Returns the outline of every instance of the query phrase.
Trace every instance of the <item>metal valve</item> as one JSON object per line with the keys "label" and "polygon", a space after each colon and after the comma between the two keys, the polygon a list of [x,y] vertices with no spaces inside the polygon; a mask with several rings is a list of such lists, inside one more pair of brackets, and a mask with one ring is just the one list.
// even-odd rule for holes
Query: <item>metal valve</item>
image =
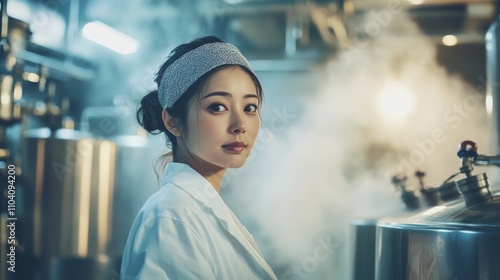
{"label": "metal valve", "polygon": [[418,179],[421,190],[424,189],[425,189],[425,185],[423,179],[424,178],[426,174],[425,172],[420,170],[416,170],[415,173],[415,175]]}
{"label": "metal valve", "polygon": [[462,165],[460,168],[460,173],[463,173],[467,176],[464,179],[457,181],[457,185],[465,200],[467,206],[471,206],[491,200],[492,196],[490,191],[487,177],[485,173],[474,175],[470,175],[473,169],[473,165],[478,157],[477,149],[477,145],[474,141],[467,140],[460,143],[457,155],[461,158]]}
{"label": "metal valve", "polygon": [[414,191],[412,191],[408,190],[406,186],[406,182],[408,178],[406,174],[402,173],[398,173],[391,178],[391,182],[396,186],[396,188],[401,190],[401,198],[406,206],[408,210],[414,210],[420,208],[420,205],[418,197],[416,196]]}
{"label": "metal valve", "polygon": [[438,196],[437,189],[435,188],[430,188],[426,187],[426,186],[423,179],[424,178],[426,174],[424,171],[416,169],[418,170],[415,171],[415,175],[418,179],[420,187],[420,193],[422,194],[425,201],[428,206],[430,207],[434,206],[438,204]]}
{"label": "metal valve", "polygon": [[392,176],[391,181],[395,186],[397,188],[404,192],[406,192],[406,188],[405,184],[407,179],[407,175],[403,173],[399,173]]}
{"label": "metal valve", "polygon": [[500,155],[495,155],[491,156],[478,154],[477,151],[477,144],[474,142],[469,140],[465,140],[467,141],[464,141],[460,144],[459,149],[458,156],[462,158],[469,158],[467,159],[473,158],[473,164],[476,165],[486,166],[487,165],[493,165],[500,166]]}
{"label": "metal valve", "polygon": [[459,146],[459,150],[457,154],[462,160],[462,165],[460,169],[460,172],[465,174],[469,178],[473,169],[473,164],[478,156],[477,149],[477,145],[475,142],[468,140],[465,141],[461,142]]}

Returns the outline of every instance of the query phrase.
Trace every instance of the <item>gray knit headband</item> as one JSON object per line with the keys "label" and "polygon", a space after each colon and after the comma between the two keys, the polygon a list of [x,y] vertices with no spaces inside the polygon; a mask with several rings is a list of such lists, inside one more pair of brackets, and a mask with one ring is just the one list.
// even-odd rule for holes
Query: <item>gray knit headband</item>
{"label": "gray knit headband", "polygon": [[189,87],[205,74],[217,67],[225,65],[239,65],[253,72],[248,62],[238,49],[233,44],[217,42],[205,44],[185,54],[172,63],[164,72],[158,90],[159,100],[163,108],[171,108],[176,101],[182,96]]}

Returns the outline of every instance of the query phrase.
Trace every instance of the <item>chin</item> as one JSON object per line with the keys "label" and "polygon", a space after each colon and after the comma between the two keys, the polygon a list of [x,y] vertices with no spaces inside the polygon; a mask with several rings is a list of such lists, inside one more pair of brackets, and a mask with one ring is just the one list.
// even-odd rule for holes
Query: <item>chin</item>
{"label": "chin", "polygon": [[225,166],[225,168],[238,168],[242,167],[245,163],[246,162],[246,158],[244,159],[239,160],[235,160],[228,162]]}
{"label": "chin", "polygon": [[227,168],[239,168],[243,166],[245,164],[243,163],[239,164],[238,164],[227,166]]}
{"label": "chin", "polygon": [[229,168],[239,168],[243,166],[244,164],[244,162],[233,162],[228,164],[224,167]]}

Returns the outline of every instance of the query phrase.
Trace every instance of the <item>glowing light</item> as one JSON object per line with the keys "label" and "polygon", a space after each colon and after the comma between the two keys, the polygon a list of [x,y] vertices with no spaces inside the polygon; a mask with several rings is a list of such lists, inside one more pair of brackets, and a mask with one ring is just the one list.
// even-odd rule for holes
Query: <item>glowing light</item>
{"label": "glowing light", "polygon": [[409,3],[415,5],[419,5],[425,2],[423,1],[425,0],[408,0]]}
{"label": "glowing light", "polygon": [[485,36],[486,41],[487,40],[491,40],[493,37],[492,33],[491,32],[487,32]]}
{"label": "glowing light", "polygon": [[40,78],[38,74],[30,72],[24,72],[23,75],[23,79],[27,80],[27,81],[35,83],[39,82]]}
{"label": "glowing light", "polygon": [[2,95],[1,94],[0,103],[0,104],[5,105],[6,105],[10,104],[11,100],[10,96],[6,94]]}
{"label": "glowing light", "polygon": [[445,35],[442,39],[442,43],[447,46],[455,46],[458,42],[458,38],[456,36],[452,35]]}
{"label": "glowing light", "polygon": [[489,115],[491,115],[493,110],[493,99],[491,94],[487,94],[486,97],[485,101],[486,105],[486,110]]}
{"label": "glowing light", "polygon": [[135,39],[101,22],[97,21],[92,22],[88,23],[83,27],[82,33],[84,37],[94,42],[110,49],[116,52],[123,54],[130,54],[135,52],[138,50],[139,44]]}
{"label": "glowing light", "polygon": [[25,3],[23,3],[19,1],[9,1],[8,5],[7,6],[7,14],[12,17],[18,19],[22,21],[29,22],[32,16],[30,9],[30,7]]}
{"label": "glowing light", "polygon": [[486,47],[487,50],[492,50],[493,48],[493,46],[491,42],[487,42]]}
{"label": "glowing light", "polygon": [[397,119],[405,116],[409,114],[413,108],[414,104],[414,99],[413,95],[408,88],[403,85],[399,83],[391,83],[384,88],[379,97],[378,102],[378,109],[382,115],[390,119]]}
{"label": "glowing light", "polygon": [[22,97],[22,86],[20,81],[17,81],[15,84],[13,92],[13,96],[14,100],[20,100]]}

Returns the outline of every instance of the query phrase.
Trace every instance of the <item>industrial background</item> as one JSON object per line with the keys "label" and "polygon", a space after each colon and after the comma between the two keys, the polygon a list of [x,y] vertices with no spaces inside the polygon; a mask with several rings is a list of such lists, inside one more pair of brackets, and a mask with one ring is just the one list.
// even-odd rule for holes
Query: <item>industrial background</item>
{"label": "industrial background", "polygon": [[[262,127],[251,155],[244,168],[227,171],[220,194],[252,233],[279,279],[500,279],[500,240],[499,158],[498,93],[498,20],[500,4],[495,1],[417,0],[1,0],[1,41],[0,106],[1,232],[0,279],[119,279],[121,257],[130,226],[144,201],[159,188],[157,158],[168,151],[164,137],[147,135],[134,120],[140,98],[155,87],[154,74],[173,47],[203,35],[214,35],[237,46],[249,60],[263,85]],[[14,250],[16,272],[9,271]],[[7,226],[15,220],[15,230]]]}

